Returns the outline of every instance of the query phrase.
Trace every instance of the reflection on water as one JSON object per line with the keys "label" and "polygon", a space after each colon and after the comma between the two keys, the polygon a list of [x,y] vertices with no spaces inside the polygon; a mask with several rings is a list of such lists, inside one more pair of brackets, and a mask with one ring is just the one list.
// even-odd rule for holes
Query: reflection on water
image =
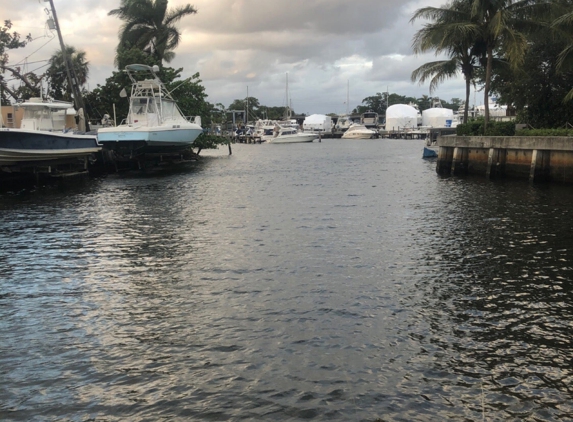
{"label": "reflection on water", "polygon": [[573,242],[569,219],[573,201],[567,187],[531,185],[513,181],[492,182],[478,178],[439,178],[435,173],[435,162],[422,161],[420,141],[378,140],[359,141],[325,140],[321,143],[284,145],[235,145],[233,157],[218,152],[188,168],[165,174],[114,176],[79,187],[0,196],[0,420],[377,420],[565,420],[573,418],[570,332],[572,325],[571,249]]}

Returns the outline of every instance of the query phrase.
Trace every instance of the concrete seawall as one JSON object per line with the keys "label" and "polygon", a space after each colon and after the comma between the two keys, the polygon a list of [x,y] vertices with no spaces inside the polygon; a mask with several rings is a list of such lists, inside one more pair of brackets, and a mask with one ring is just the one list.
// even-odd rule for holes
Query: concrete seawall
{"label": "concrete seawall", "polygon": [[437,166],[437,173],[442,174],[479,174],[491,178],[511,177],[516,178],[525,178],[531,181],[549,181],[565,183],[573,183],[573,137],[484,137],[456,136],[439,136],[438,141],[439,148]]}

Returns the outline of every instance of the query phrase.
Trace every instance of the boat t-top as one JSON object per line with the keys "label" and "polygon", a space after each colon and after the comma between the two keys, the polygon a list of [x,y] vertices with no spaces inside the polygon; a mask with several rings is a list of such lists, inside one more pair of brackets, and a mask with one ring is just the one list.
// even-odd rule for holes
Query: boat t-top
{"label": "boat t-top", "polygon": [[190,146],[202,132],[201,119],[198,115],[192,118],[185,117],[164,85],[157,75],[160,67],[138,64],[127,65],[125,70],[132,82],[128,116],[118,127],[107,127],[98,129],[98,141],[107,148],[119,152],[133,154],[150,152],[155,153],[172,152]]}

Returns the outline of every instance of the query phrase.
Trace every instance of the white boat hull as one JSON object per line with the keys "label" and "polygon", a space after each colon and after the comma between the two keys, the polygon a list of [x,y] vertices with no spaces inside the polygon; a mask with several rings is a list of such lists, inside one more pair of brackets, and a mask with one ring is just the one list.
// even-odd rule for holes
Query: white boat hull
{"label": "white boat hull", "polygon": [[371,131],[365,132],[356,132],[349,133],[347,130],[342,136],[343,139],[370,139],[374,137],[375,137],[375,132]]}
{"label": "white boat hull", "polygon": [[191,145],[203,131],[201,127],[195,124],[187,126],[181,125],[150,127],[118,126],[119,127],[102,128],[98,130],[98,142],[105,144],[108,143],[124,143],[143,142],[152,147],[157,147],[161,146],[170,147],[184,146]]}
{"label": "white boat hull", "polygon": [[313,142],[318,136],[315,134],[298,133],[293,135],[285,135],[272,138],[266,142],[276,144],[293,143],[304,143]]}

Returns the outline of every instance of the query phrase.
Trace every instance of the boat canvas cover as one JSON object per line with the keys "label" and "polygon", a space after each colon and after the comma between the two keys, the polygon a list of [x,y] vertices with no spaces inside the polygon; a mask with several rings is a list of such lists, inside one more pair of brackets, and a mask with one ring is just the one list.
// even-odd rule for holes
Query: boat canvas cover
{"label": "boat canvas cover", "polygon": [[453,119],[453,110],[446,108],[430,108],[422,112],[422,125],[436,128],[441,127],[447,127],[451,126]]}
{"label": "boat canvas cover", "polygon": [[319,114],[314,114],[306,117],[303,123],[303,129],[311,131],[331,131],[332,127],[332,119],[330,116]]}
{"label": "boat canvas cover", "polygon": [[397,104],[391,106],[387,108],[386,113],[386,130],[398,130],[406,128],[416,128],[418,123],[417,120],[417,116],[418,112],[414,107],[404,104]]}

